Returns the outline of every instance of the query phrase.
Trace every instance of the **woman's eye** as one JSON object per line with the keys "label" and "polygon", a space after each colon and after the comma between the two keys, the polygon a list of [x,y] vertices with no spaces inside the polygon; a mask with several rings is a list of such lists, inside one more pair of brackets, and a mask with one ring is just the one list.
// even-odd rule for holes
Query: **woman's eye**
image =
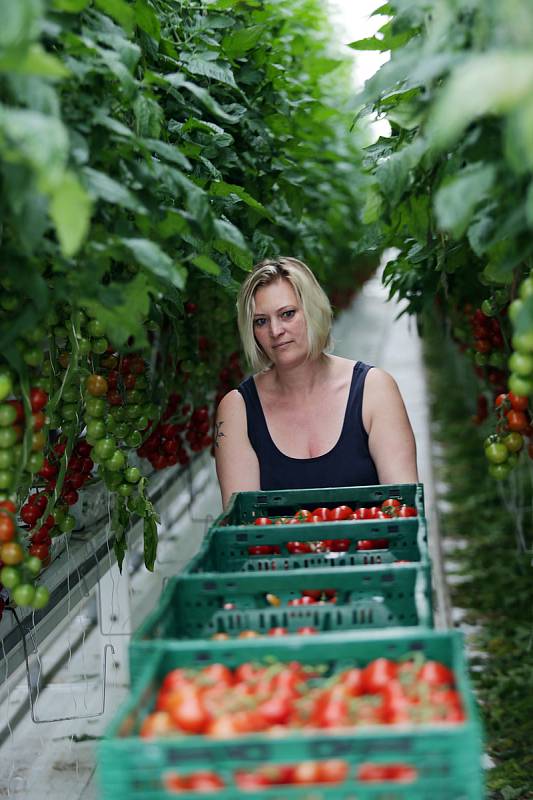
{"label": "woman's eye", "polygon": [[265,319],[263,318],[256,318],[254,321],[254,326],[257,327],[261,327],[264,325],[265,321]]}
{"label": "woman's eye", "polygon": [[294,316],[295,312],[295,310],[287,310],[283,312],[282,315],[285,318],[290,318]]}

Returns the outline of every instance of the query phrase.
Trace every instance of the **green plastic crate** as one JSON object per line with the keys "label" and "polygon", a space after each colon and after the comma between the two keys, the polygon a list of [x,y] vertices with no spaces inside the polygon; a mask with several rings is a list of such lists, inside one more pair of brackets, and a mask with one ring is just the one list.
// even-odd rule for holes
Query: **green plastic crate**
{"label": "green plastic crate", "polygon": [[[214,641],[200,646],[195,642],[169,642],[160,650],[146,655],[143,675],[118,713],[99,748],[98,768],[102,800],[165,800],[172,796],[164,787],[164,777],[171,771],[189,773],[195,770],[212,769],[221,775],[227,788],[216,793],[221,800],[253,796],[238,789],[232,781],[236,769],[254,769],[269,763],[285,764],[318,759],[340,758],[350,763],[350,779],[338,786],[277,787],[253,793],[258,798],[325,800],[481,800],[484,796],[481,764],[482,742],[481,729],[464,661],[462,636],[457,632],[396,629],[390,632],[348,633],[289,638],[282,640],[242,640],[229,643]],[[453,669],[466,715],[464,723],[360,727],[343,734],[307,731],[276,738],[258,734],[225,740],[216,740],[195,736],[142,740],[136,736],[144,718],[153,708],[158,687],[166,673],[176,667],[197,666],[220,662],[232,667],[267,655],[286,662],[296,658],[306,664],[327,664],[336,671],[350,665],[362,666],[380,656],[396,659],[418,650],[431,659],[437,659]],[[417,781],[407,784],[362,783],[355,778],[357,766],[367,763],[405,763],[419,771]],[[199,792],[190,797],[203,797]]]}
{"label": "green plastic crate", "polygon": [[[403,519],[306,523],[296,525],[242,526],[211,527],[197,555],[190,561],[185,570],[187,574],[204,573],[253,572],[269,572],[300,569],[331,568],[392,564],[399,560],[413,562],[428,562],[429,558],[427,546],[427,524],[424,517]],[[286,543],[294,541],[314,541],[327,539],[349,539],[351,544],[346,552],[315,552],[303,554],[290,554]],[[264,544],[273,545],[279,547],[280,553],[258,556],[248,554],[251,546]],[[373,539],[388,539],[388,547],[365,550],[357,550],[357,542]]]}
{"label": "green plastic crate", "polygon": [[386,498],[401,498],[405,504],[416,507],[419,517],[425,517],[423,484],[383,484],[373,486],[283,490],[272,490],[261,492],[239,492],[232,496],[228,509],[219,516],[213,526],[252,524],[256,518],[266,516],[270,517],[291,516],[301,508],[309,508],[324,507],[333,508],[340,505],[347,505],[353,508],[361,506],[379,506]]}
{"label": "green plastic crate", "polygon": [[[237,638],[240,631],[253,630],[266,635],[272,627],[285,627],[291,633],[304,626],[311,626],[320,632],[405,626],[433,626],[430,565],[399,565],[384,567],[297,571],[277,574],[232,574],[201,576],[183,576],[172,580],[167,586],[158,606],[134,634],[130,646],[130,672],[132,682],[136,680],[145,661],[146,653],[160,647],[164,648],[167,639],[210,639],[214,634],[223,632]],[[301,590],[336,589],[338,602],[303,606],[288,606],[288,600],[301,596]],[[269,592],[283,601],[281,606],[270,606],[264,597]],[[236,605],[234,609],[223,608],[228,603]]]}

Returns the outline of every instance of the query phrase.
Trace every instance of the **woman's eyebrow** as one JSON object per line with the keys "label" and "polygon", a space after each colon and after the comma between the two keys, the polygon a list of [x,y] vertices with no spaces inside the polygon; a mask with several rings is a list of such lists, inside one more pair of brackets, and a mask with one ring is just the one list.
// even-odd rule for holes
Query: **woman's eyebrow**
{"label": "woman's eyebrow", "polygon": [[[277,309],[275,313],[282,311],[288,308],[292,308],[294,304],[289,304],[284,306]],[[267,316],[267,312],[256,312],[255,314],[254,312],[254,317],[258,317]]]}

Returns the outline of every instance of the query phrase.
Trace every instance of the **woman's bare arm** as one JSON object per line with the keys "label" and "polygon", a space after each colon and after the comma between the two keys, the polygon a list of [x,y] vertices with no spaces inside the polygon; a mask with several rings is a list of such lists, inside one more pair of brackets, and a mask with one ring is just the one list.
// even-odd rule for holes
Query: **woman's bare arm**
{"label": "woman's bare arm", "polygon": [[363,420],[369,435],[369,449],[377,470],[379,479],[381,484],[412,483],[418,481],[416,457],[416,445],[410,422],[398,387],[392,376],[380,369],[372,368],[366,376],[363,404]]}
{"label": "woman's bare arm", "polygon": [[215,427],[215,454],[217,474],[221,490],[223,508],[226,508],[232,493],[240,491],[252,491],[260,489],[260,472],[258,459],[248,439],[246,409],[243,397],[237,390],[233,390],[223,398],[218,406]]}

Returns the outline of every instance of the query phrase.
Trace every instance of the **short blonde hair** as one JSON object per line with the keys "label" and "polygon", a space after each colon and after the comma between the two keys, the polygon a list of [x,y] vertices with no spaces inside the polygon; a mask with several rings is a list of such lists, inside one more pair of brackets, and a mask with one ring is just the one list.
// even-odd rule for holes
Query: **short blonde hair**
{"label": "short blonde hair", "polygon": [[314,359],[331,346],[332,309],[328,297],[307,265],[295,258],[287,257],[281,257],[274,259],[265,259],[256,264],[240,288],[237,301],[238,325],[244,353],[253,371],[260,371],[272,364],[256,341],[253,323],[255,308],[255,293],[260,288],[285,278],[292,286],[300,302],[306,323],[308,338],[308,359]]}

